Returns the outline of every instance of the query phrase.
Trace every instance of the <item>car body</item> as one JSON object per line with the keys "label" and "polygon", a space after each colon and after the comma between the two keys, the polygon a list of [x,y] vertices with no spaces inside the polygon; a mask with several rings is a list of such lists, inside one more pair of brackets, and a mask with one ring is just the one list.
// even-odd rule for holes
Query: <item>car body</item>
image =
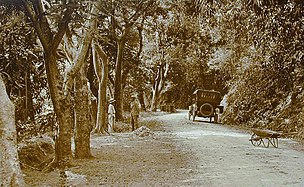
{"label": "car body", "polygon": [[209,117],[211,123],[212,117],[215,117],[215,119],[218,119],[218,115],[223,112],[223,106],[219,106],[222,99],[222,96],[220,92],[212,90],[208,90],[198,89],[194,91],[193,96],[193,101],[192,105],[189,106],[189,119],[195,120],[195,117]]}

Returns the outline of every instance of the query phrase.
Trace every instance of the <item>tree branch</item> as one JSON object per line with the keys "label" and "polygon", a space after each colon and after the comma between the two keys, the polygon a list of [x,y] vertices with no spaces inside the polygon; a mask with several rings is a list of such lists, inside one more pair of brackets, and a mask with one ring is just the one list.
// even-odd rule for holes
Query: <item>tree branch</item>
{"label": "tree branch", "polygon": [[113,78],[112,78],[110,74],[108,74],[108,78],[109,82],[113,85],[111,86],[114,86],[115,82]]}
{"label": "tree branch", "polygon": [[102,59],[103,60],[107,59],[108,57],[100,45],[97,43],[97,48],[96,49],[98,54]]}
{"label": "tree branch", "polygon": [[22,0],[23,5],[25,9],[26,13],[30,19],[36,31],[39,38],[44,49],[48,49],[49,48],[49,44],[43,33],[42,28],[41,30],[41,25],[39,24],[37,16],[34,12],[34,10],[30,7],[29,3],[25,0]]}
{"label": "tree branch", "polygon": [[91,45],[92,47],[93,66],[94,66],[95,73],[97,77],[99,82],[100,82],[101,78],[101,65],[97,62],[99,62],[98,54],[97,54],[98,52],[97,51],[98,45],[96,48],[96,46],[95,42],[93,40]]}
{"label": "tree branch", "polygon": [[71,19],[71,16],[74,10],[72,8],[68,7],[66,11],[63,13],[63,17],[61,21],[59,22],[58,31],[56,35],[55,34],[51,47],[52,45],[52,50],[56,50],[58,47],[65,33],[68,28],[68,25]]}
{"label": "tree branch", "polygon": [[135,24],[137,19],[143,14],[140,13],[144,13],[154,2],[154,0],[150,0],[143,9],[142,6],[143,8],[143,2],[140,3],[135,12],[128,20],[128,21],[126,25],[126,27],[131,27]]}
{"label": "tree branch", "polygon": [[139,36],[139,49],[137,53],[136,58],[138,61],[139,64],[139,61],[142,50],[143,46],[143,38],[142,34],[143,28],[144,19],[143,17],[140,25],[140,26],[137,27],[138,32]]}
{"label": "tree branch", "polygon": [[[79,52],[74,61],[74,63],[70,70],[67,72],[67,76],[65,78],[65,86],[64,90],[66,95],[68,89],[72,87],[74,80],[74,79],[76,75],[82,67],[84,65],[87,52],[91,43],[93,37],[93,33],[96,28],[97,21],[95,16],[94,18],[93,15],[89,21],[89,28],[86,32],[84,38],[82,42],[82,45]],[[92,14],[95,14],[97,9],[93,6],[92,10],[91,11]]]}

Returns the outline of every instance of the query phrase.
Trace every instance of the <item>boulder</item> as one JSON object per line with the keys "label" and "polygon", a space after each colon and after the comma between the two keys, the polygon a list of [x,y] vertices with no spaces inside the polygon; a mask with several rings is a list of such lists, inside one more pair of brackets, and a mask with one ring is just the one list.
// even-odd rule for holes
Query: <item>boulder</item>
{"label": "boulder", "polygon": [[55,156],[55,144],[52,138],[46,136],[44,137],[32,137],[31,139],[23,141],[24,142],[19,143],[18,148],[18,153],[20,161],[21,167],[24,168],[29,168],[41,171],[43,169],[50,164],[53,160]]}

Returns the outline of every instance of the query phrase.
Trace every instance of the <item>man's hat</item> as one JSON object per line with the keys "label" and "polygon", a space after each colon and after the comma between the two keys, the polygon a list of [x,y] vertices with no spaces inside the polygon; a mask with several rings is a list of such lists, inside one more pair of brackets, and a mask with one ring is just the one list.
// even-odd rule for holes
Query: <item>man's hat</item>
{"label": "man's hat", "polygon": [[111,103],[115,102],[114,98],[112,98],[108,101]]}

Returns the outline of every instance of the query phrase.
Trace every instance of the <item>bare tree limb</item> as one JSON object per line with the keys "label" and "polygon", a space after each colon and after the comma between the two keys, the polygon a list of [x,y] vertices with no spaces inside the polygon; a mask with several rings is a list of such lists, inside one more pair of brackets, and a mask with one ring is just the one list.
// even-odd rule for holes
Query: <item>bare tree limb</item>
{"label": "bare tree limb", "polygon": [[58,47],[61,41],[63,36],[68,28],[68,23],[70,22],[71,18],[71,16],[74,10],[73,9],[69,7],[65,12],[64,11],[63,17],[59,24],[58,29],[58,31],[56,35],[55,34],[51,47],[52,45],[52,50],[56,50]]}
{"label": "bare tree limb", "polygon": [[38,19],[35,13],[34,14],[34,10],[30,7],[29,2],[25,1],[27,0],[22,0],[23,5],[25,9],[26,13],[29,17],[32,22],[35,29],[40,40],[42,45],[45,48],[43,49],[47,49],[49,48],[49,44],[47,39],[43,33],[42,28],[41,30],[41,25],[39,24]]}
{"label": "bare tree limb", "polygon": [[109,81],[112,85],[113,87],[115,83],[114,84],[114,79],[112,78],[110,74],[108,74],[108,79]]}
{"label": "bare tree limb", "polygon": [[127,27],[131,27],[135,24],[137,20],[142,14],[143,13],[154,3],[154,0],[150,0],[143,9],[143,2],[141,2],[137,8],[135,13],[127,20],[129,20],[127,25],[125,26]]}
{"label": "bare tree limb", "polygon": [[[65,78],[65,89],[64,87],[65,95],[67,92],[69,90],[67,89],[72,87],[73,81],[76,75],[84,64],[87,52],[91,44],[91,42],[93,38],[93,33],[96,27],[97,22],[96,17],[93,17],[93,15],[89,21],[89,29],[85,32],[85,36],[83,39],[82,44],[80,48],[80,50],[74,61],[73,65],[67,73],[67,75]],[[92,14],[96,13],[96,9],[94,5],[91,11]]]}

